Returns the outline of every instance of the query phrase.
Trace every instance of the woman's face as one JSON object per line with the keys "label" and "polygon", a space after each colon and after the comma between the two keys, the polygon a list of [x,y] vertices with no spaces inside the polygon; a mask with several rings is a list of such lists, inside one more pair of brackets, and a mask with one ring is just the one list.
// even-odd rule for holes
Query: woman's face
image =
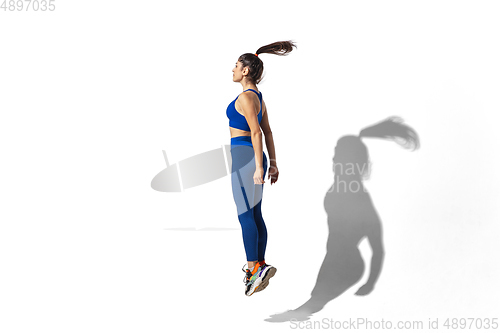
{"label": "woman's face", "polygon": [[233,71],[233,81],[236,82],[240,82],[243,78],[243,72],[242,63],[239,61],[237,61],[232,71]]}

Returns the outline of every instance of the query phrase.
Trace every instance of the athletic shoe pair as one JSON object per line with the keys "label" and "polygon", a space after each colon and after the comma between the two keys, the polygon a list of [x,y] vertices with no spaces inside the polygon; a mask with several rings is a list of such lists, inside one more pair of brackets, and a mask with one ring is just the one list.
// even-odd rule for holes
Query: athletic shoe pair
{"label": "athletic shoe pair", "polygon": [[242,271],[246,273],[244,278],[245,288],[245,295],[250,296],[255,292],[258,292],[263,290],[268,286],[270,277],[273,277],[277,270],[276,268],[270,265],[266,264],[264,260],[263,261],[257,262],[251,271],[248,267],[245,271],[242,267]]}

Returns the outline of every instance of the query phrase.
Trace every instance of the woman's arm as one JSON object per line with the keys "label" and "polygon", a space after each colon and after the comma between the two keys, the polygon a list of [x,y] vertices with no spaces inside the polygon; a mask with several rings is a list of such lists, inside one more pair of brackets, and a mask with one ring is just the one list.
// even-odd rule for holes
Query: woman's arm
{"label": "woman's arm", "polygon": [[270,164],[269,176],[271,179],[271,185],[277,181],[279,173],[276,160],[276,156],[274,143],[273,136],[270,126],[268,116],[267,108],[263,101],[263,114],[261,122],[261,127],[263,132],[264,132],[267,150],[269,154]]}
{"label": "woman's arm", "polygon": [[368,280],[356,293],[356,295],[364,295],[368,294],[373,290],[374,286],[377,281],[380,274],[384,257],[384,250],[382,240],[382,233],[381,222],[377,219],[371,223],[367,235],[368,240],[372,249],[372,256],[370,268],[370,272]]}
{"label": "woman's arm", "polygon": [[243,92],[240,96],[237,101],[241,107],[243,113],[250,128],[252,144],[254,148],[255,153],[256,167],[256,174],[260,174],[260,182],[257,182],[257,184],[264,183],[263,176],[263,153],[262,134],[260,126],[258,119],[257,113],[260,109],[260,102],[257,106],[249,94],[254,94],[251,92]]}
{"label": "woman's arm", "polygon": [[276,156],[274,142],[272,133],[269,122],[267,108],[264,102],[263,103],[263,116],[261,121],[261,125],[260,125],[265,136],[266,145],[269,156],[270,162],[270,166],[277,166],[276,161]]}

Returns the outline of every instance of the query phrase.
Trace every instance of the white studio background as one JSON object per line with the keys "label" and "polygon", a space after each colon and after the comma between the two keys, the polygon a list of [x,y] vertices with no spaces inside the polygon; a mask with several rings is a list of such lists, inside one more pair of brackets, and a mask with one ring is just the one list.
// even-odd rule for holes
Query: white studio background
{"label": "white studio background", "polygon": [[[367,277],[318,312],[310,320],[364,318],[374,321],[414,320],[500,317],[498,281],[499,156],[496,133],[500,83],[499,4],[494,1],[286,1],[272,2],[206,1],[180,2],[144,1],[59,1],[54,12],[0,10],[1,63],[0,92],[2,158],[1,171],[0,294],[1,332],[184,332],[213,328],[223,332],[290,331],[291,324],[265,322],[270,315],[295,308],[308,299],[324,256],[328,229],[322,200],[333,181],[332,158],[337,140],[391,116],[401,116],[420,136],[421,149],[411,152],[390,141],[364,139],[374,166],[367,186],[383,225],[386,256],[379,280],[372,294],[362,297],[352,295]],[[242,90],[241,84],[232,82],[232,69],[239,55],[279,40],[293,40],[299,46],[286,57],[263,54],[265,78],[259,86],[268,107],[281,178],[272,187],[266,178],[262,208],[269,235],[266,260],[279,269],[266,290],[247,298],[243,293],[243,265],[246,259],[229,176],[177,194],[153,191],[150,180],[165,167],[164,149],[171,164],[231,142],[225,108]],[[361,250],[369,266],[370,248],[362,241]],[[167,230],[192,227],[193,231]],[[209,233],[202,228],[221,228]]]}

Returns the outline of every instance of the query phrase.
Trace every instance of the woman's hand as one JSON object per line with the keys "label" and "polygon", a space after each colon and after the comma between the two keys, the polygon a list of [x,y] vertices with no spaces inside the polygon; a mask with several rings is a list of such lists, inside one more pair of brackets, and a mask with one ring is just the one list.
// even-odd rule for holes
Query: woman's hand
{"label": "woman's hand", "polygon": [[269,168],[268,179],[271,178],[271,185],[277,181],[278,179],[279,173],[277,165],[271,165]]}
{"label": "woman's hand", "polygon": [[264,184],[265,182],[263,179],[264,174],[264,170],[263,167],[257,167],[253,177],[254,181],[254,184]]}

